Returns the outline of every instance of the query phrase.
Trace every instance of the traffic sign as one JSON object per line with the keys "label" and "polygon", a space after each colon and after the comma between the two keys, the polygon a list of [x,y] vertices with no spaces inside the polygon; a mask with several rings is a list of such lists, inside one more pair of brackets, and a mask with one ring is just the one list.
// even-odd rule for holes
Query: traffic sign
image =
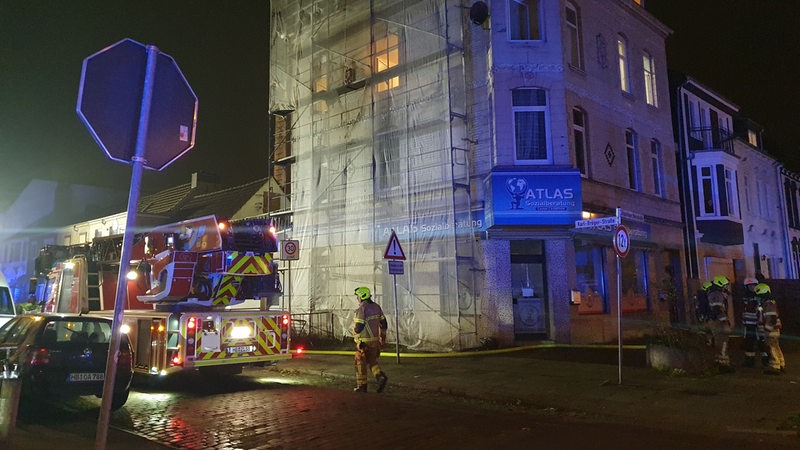
{"label": "traffic sign", "polygon": [[387,262],[388,266],[389,274],[395,275],[399,274],[400,275],[404,275],[404,262],[399,260],[389,260]]}
{"label": "traffic sign", "polygon": [[281,242],[281,260],[299,260],[299,240],[285,240]]}
{"label": "traffic sign", "polygon": [[629,252],[630,248],[630,243],[629,238],[628,231],[626,227],[621,225],[616,228],[614,233],[613,242],[614,248],[617,255],[622,258],[626,257]]}
{"label": "traffic sign", "polygon": [[384,259],[395,260],[406,260],[404,252],[401,246],[398,238],[394,230],[392,230],[392,233],[384,254]]}
{"label": "traffic sign", "polygon": [[[148,47],[130,39],[124,39],[84,59],[78,98],[77,113],[101,148],[111,159],[130,164],[136,153],[137,135],[139,129],[145,86]],[[172,57],[156,50],[157,54],[152,86],[152,96],[146,134],[143,166],[148,169],[160,171],[194,147],[198,104],[197,98]]]}
{"label": "traffic sign", "polygon": [[584,228],[595,228],[607,226],[617,226],[621,223],[619,217],[613,216],[609,217],[604,217],[592,219],[583,220],[579,220],[575,221],[575,228],[581,229]]}

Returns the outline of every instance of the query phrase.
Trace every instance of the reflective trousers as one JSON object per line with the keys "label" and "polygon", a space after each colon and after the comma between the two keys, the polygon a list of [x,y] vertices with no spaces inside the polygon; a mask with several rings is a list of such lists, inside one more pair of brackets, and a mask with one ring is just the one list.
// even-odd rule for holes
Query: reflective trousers
{"label": "reflective trousers", "polygon": [[356,349],[355,356],[356,381],[357,387],[366,386],[368,383],[368,368],[374,378],[378,376],[383,372],[377,362],[380,355],[380,346],[378,342],[371,342],[369,343],[364,343],[362,349]]}
{"label": "reflective trousers", "polygon": [[771,368],[777,370],[785,369],[785,362],[783,354],[779,344],[780,336],[780,331],[770,331],[766,338],[765,344],[766,344],[769,357],[769,363]]}
{"label": "reflective trousers", "polygon": [[731,326],[728,320],[713,320],[708,322],[709,329],[711,330],[713,338],[715,350],[715,362],[722,366],[730,366],[730,360],[728,352],[728,345],[729,335],[731,331]]}

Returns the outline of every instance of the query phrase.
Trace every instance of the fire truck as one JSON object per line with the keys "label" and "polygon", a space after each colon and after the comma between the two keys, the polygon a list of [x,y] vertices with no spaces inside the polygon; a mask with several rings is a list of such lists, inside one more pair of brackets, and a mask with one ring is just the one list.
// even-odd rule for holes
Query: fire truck
{"label": "fire truck", "polygon": [[[281,291],[276,265],[271,254],[277,251],[277,237],[270,221],[264,218],[253,218],[222,222],[212,215],[156,227],[146,232],[135,232],[126,291],[122,328],[127,332],[133,348],[135,372],[158,376],[186,370],[226,374],[240,373],[245,364],[262,364],[290,358],[289,313],[275,310]],[[42,271],[40,294],[43,311],[59,313],[76,312],[103,315],[113,318],[121,256],[123,235],[95,238],[91,243],[68,246],[51,245],[43,249],[36,261],[37,271]]]}

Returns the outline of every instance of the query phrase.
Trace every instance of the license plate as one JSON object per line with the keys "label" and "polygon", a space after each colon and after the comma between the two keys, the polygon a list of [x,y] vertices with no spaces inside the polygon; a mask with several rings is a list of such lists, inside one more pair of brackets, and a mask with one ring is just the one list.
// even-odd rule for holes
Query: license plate
{"label": "license plate", "polygon": [[71,373],[68,378],[68,382],[83,382],[100,381],[104,381],[104,373]]}
{"label": "license plate", "polygon": [[235,346],[227,347],[227,353],[231,354],[240,353],[246,353],[253,352],[257,349],[255,345],[244,345],[242,346]]}

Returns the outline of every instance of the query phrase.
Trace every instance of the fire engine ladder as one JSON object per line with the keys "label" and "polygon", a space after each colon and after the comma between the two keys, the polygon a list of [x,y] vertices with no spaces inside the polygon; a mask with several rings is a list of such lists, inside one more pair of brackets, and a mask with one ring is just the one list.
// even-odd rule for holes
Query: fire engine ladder
{"label": "fire engine ladder", "polygon": [[478,266],[475,234],[471,212],[472,206],[470,158],[472,153],[469,147],[475,143],[469,137],[469,119],[467,115],[467,104],[468,98],[463,47],[464,43],[461,28],[469,26],[460,7],[447,7],[445,37],[448,78],[448,95],[450,118],[451,169],[453,190],[453,210],[455,223],[454,232],[455,258],[456,262],[455,287],[457,310],[458,344],[461,349],[477,347],[478,343],[478,313],[477,308],[478,292],[476,288],[476,271]]}
{"label": "fire engine ladder", "polygon": [[[97,267],[87,267],[87,299],[90,312],[91,311],[96,311],[101,310],[100,285],[100,276]],[[96,266],[93,263],[92,266]]]}

